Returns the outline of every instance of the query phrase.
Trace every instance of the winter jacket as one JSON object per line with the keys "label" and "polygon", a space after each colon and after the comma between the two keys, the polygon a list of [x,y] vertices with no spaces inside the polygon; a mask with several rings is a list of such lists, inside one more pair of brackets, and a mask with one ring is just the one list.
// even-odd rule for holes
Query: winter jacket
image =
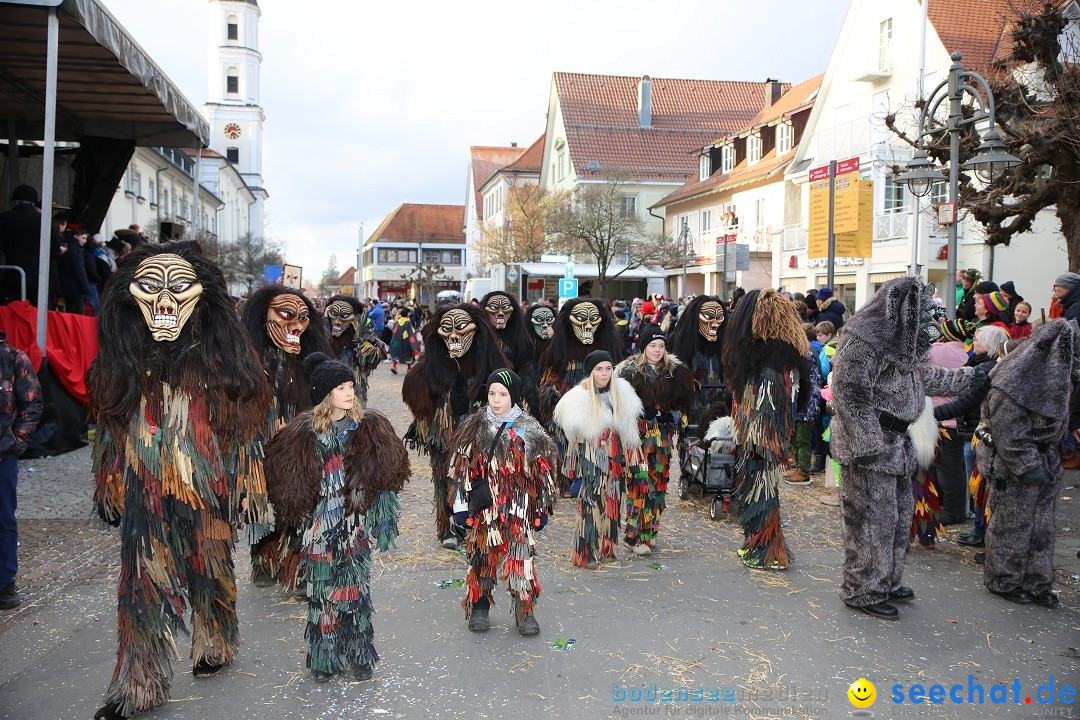
{"label": "winter jacket", "polygon": [[1069,291],[1062,300],[1063,312],[1062,317],[1067,320],[1075,320],[1080,324],[1080,285]]}
{"label": "winter jacket", "polygon": [[385,314],[381,303],[376,302],[367,315],[373,322],[376,335],[381,335],[385,325]]}
{"label": "winter jacket", "polygon": [[64,298],[84,297],[90,294],[90,284],[87,276],[84,250],[73,237],[67,244],[68,249],[59,260],[60,293]]}
{"label": "winter jacket", "polygon": [[844,325],[844,315],[846,311],[845,305],[838,299],[833,297],[819,304],[819,312],[816,319],[817,323],[828,321],[832,323],[837,331]]}
{"label": "winter jacket", "polygon": [[[936,407],[934,411],[935,420],[941,421],[955,418],[957,430],[961,439],[970,442],[979,423],[981,415],[980,406],[989,392],[989,384],[983,384],[977,388]],[[988,374],[995,366],[998,358],[991,358],[983,353],[973,356],[965,363],[965,367],[973,367],[980,368]]]}
{"label": "winter jacket", "polygon": [[6,343],[6,335],[0,330],[0,459],[5,458],[10,454],[21,455],[26,449],[37,426],[43,407],[40,385],[27,354]]}

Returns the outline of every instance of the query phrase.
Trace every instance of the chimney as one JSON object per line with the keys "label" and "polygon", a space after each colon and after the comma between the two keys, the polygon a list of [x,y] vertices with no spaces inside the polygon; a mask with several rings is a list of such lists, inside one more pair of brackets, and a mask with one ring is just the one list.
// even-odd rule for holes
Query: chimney
{"label": "chimney", "polygon": [[511,146],[512,148],[516,148],[518,147],[518,143],[516,142],[511,142]]}
{"label": "chimney", "polygon": [[652,128],[651,115],[651,78],[645,74],[639,82],[638,91],[638,120],[640,128]]}
{"label": "chimney", "polygon": [[782,94],[782,85],[781,81],[770,78],[765,81],[765,107],[770,107],[776,103],[780,98]]}

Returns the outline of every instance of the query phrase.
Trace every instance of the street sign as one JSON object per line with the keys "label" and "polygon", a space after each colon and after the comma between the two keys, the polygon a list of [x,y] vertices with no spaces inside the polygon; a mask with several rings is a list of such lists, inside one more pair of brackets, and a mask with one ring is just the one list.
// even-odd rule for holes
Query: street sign
{"label": "street sign", "polygon": [[570,298],[578,296],[578,280],[574,278],[563,278],[559,280],[559,298]]}
{"label": "street sign", "polygon": [[506,272],[506,278],[507,282],[514,283],[518,278],[518,271],[514,268],[509,268]]}
{"label": "street sign", "polygon": [[569,279],[574,277],[575,267],[573,261],[567,261],[565,265],[564,272],[564,278]]}

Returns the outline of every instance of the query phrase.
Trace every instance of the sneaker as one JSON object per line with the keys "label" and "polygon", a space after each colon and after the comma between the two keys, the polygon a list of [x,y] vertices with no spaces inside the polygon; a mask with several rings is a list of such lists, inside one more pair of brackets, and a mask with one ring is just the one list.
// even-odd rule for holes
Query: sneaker
{"label": "sneaker", "polygon": [[811,481],[810,475],[807,471],[797,467],[796,469],[784,477],[785,482],[792,485],[808,485]]}
{"label": "sneaker", "polygon": [[820,497],[819,500],[823,504],[834,507],[839,507],[841,504],[839,493],[838,491]]}
{"label": "sneaker", "polygon": [[641,557],[651,556],[651,549],[648,545],[643,543],[638,544],[633,546],[632,551],[634,555]]}
{"label": "sneaker", "polygon": [[1062,468],[1071,470],[1080,469],[1080,453],[1075,453],[1068,456],[1062,457],[1061,462]]}
{"label": "sneaker", "polygon": [[775,560],[771,564],[766,564],[762,561],[745,557],[743,557],[743,565],[750,569],[763,570],[770,570],[777,571],[786,570],[787,566]]}
{"label": "sneaker", "polygon": [[457,538],[453,535],[442,540],[441,544],[443,548],[451,550],[457,550],[459,544]]}
{"label": "sneaker", "polygon": [[0,587],[0,610],[12,609],[18,607],[21,603],[21,596],[16,585],[10,584]]}

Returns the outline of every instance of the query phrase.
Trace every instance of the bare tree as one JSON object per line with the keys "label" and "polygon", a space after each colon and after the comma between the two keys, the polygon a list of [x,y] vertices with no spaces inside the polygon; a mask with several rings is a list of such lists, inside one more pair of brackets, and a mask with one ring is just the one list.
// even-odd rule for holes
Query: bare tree
{"label": "bare tree", "polygon": [[445,268],[439,263],[419,263],[407,273],[400,276],[403,280],[419,285],[422,290],[422,295],[426,294],[428,301],[428,308],[434,311],[436,303],[437,286],[436,281],[444,276]]}
{"label": "bare tree", "polygon": [[248,232],[233,243],[220,243],[218,251],[218,262],[228,283],[232,285],[238,284],[244,286],[250,294],[265,278],[264,265],[283,265],[283,255],[281,245],[275,240],[257,240]]}
{"label": "bare tree", "polygon": [[484,222],[481,227],[482,238],[473,246],[478,257],[477,266],[481,268],[496,264],[539,261],[547,246],[545,231],[548,215],[558,195],[536,184],[519,185],[513,181],[508,189],[501,222],[490,219]]}
{"label": "bare tree", "polygon": [[[1063,39],[1075,33],[1075,21],[1065,14],[1066,4],[1025,0],[1011,5],[1014,15],[1006,31],[1012,47],[1007,58],[986,75],[995,98],[996,119],[1011,153],[1023,161],[986,185],[961,170],[959,204],[984,226],[987,245],[1009,245],[1016,235],[1030,231],[1037,215],[1044,209],[1054,207],[1066,243],[1070,271],[1080,272],[1080,121],[1080,48],[1063,45]],[[948,134],[944,134],[925,147],[930,156],[943,165],[949,161]],[[960,163],[966,162],[975,153],[979,140],[971,126],[962,138]],[[913,145],[916,140],[896,128],[896,113],[886,116],[887,127]],[[922,100],[915,107],[921,110]]]}
{"label": "bare tree", "polygon": [[[597,262],[599,295],[604,296],[607,282],[627,271],[645,265],[661,265],[679,252],[673,240],[662,235],[651,235],[646,232],[646,221],[630,206],[626,189],[629,177],[619,172],[611,172],[605,176],[603,183],[580,185],[571,193],[558,197],[548,217],[547,230],[558,246],[572,254],[577,253],[591,255]],[[611,275],[611,266],[625,263],[624,267]]]}

